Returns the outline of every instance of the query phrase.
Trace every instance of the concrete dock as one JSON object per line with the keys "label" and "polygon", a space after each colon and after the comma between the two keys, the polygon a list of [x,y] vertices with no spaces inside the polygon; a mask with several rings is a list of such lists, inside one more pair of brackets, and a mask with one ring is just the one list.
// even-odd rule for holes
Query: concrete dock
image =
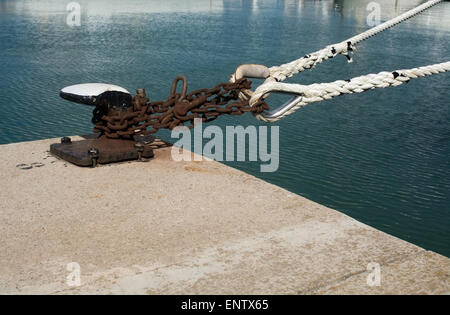
{"label": "concrete dock", "polygon": [[[245,294],[450,294],[450,259],[423,249],[363,224],[337,211],[325,207],[247,174],[215,162],[172,162],[169,148],[158,149],[150,162],[133,162],[90,168],[80,168],[48,155],[49,145],[59,139],[0,145],[0,294]],[[66,280],[72,273],[66,268],[72,261],[80,266],[80,287]],[[370,281],[374,271],[367,268],[370,263],[379,265],[380,285]]]}

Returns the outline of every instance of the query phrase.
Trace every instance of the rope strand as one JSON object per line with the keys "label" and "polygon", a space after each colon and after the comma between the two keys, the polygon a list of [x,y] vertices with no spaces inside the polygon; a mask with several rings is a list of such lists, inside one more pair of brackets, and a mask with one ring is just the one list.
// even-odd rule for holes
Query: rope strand
{"label": "rope strand", "polygon": [[293,113],[299,108],[311,103],[321,101],[345,94],[359,93],[376,88],[384,88],[392,86],[398,86],[414,78],[423,77],[439,73],[450,71],[450,61],[442,63],[417,68],[387,72],[381,72],[377,74],[370,74],[354,78],[346,81],[340,80],[334,82],[306,85],[282,83],[285,79],[305,70],[314,68],[317,64],[341,54],[347,57],[350,63],[351,59],[349,53],[354,50],[354,45],[386,30],[422,12],[444,0],[431,0],[395,18],[337,44],[330,45],[323,49],[286,64],[269,68],[270,75],[263,84],[256,89],[252,94],[249,101],[250,105],[255,106],[265,96],[271,92],[280,92],[303,96],[295,100],[285,107],[285,111],[281,111],[278,115],[268,116],[263,113],[255,115],[257,119],[267,122],[273,122]]}
{"label": "rope strand", "polygon": [[360,34],[350,38],[342,42],[327,46],[323,49],[307,55],[291,62],[270,68],[270,76],[278,81],[283,81],[287,78],[292,76],[307,69],[311,69],[323,61],[341,54],[348,57],[349,62],[351,62],[349,55],[350,52],[354,51],[354,45],[386,30],[402,22],[407,20],[439,3],[444,0],[431,0],[395,18],[385,22]]}
{"label": "rope strand", "polygon": [[[450,71],[450,61],[443,63],[425,66],[417,68],[402,70],[398,70],[391,72],[383,72],[356,77],[348,81],[340,80],[328,83],[318,83],[309,85],[291,84],[279,82],[267,82],[256,89],[252,98],[257,101],[266,94],[272,92],[283,92],[302,96],[301,101],[288,111],[281,115],[275,118],[269,118],[265,117],[260,114],[256,115],[257,119],[267,122],[272,122],[277,121],[294,112],[298,109],[310,103],[331,99],[334,97],[346,94],[360,93],[377,88],[382,88],[398,86],[413,79]],[[252,105],[252,99],[249,104]]]}

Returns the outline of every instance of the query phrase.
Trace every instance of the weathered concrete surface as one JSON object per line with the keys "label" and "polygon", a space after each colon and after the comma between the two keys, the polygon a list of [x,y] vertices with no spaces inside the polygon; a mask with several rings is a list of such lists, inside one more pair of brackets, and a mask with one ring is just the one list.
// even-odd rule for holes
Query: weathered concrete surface
{"label": "weathered concrete surface", "polygon": [[[0,146],[0,293],[49,293],[66,294],[89,293],[127,293],[150,294],[163,293],[248,294],[407,293],[450,293],[450,260],[378,231],[337,212],[246,174],[215,162],[173,162],[170,157],[170,148],[158,150],[155,159],[147,163],[132,162],[90,169],[79,168],[47,155],[48,145],[57,139]],[[76,261],[81,267],[81,287],[72,288],[66,284],[66,264]],[[367,285],[367,266],[371,261],[381,265],[381,285],[373,288]],[[44,166],[23,170],[16,164],[42,162]]]}

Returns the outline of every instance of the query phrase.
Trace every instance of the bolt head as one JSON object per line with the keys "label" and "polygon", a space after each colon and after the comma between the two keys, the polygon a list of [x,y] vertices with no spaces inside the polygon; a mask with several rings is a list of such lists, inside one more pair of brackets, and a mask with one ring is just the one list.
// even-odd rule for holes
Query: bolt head
{"label": "bolt head", "polygon": [[143,152],[144,150],[144,144],[139,142],[134,145],[135,149],[139,152]]}
{"label": "bolt head", "polygon": [[88,150],[88,154],[93,158],[97,158],[99,155],[99,150],[96,148],[91,148]]}

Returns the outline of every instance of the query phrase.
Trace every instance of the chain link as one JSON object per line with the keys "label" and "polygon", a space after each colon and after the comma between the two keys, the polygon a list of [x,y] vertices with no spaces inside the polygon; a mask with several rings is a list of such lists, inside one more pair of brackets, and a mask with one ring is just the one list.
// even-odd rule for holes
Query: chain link
{"label": "chain link", "polygon": [[160,129],[172,129],[176,127],[185,125],[189,128],[194,128],[194,118],[200,118],[204,122],[209,122],[224,114],[235,115],[241,115],[247,112],[251,112],[257,114],[269,109],[269,106],[262,100],[253,106],[250,106],[248,100],[239,100],[239,93],[251,88],[251,82],[244,78],[232,83],[221,83],[210,89],[201,89],[193,91],[186,95],[178,93],[172,88],[171,93],[166,101],[159,101],[149,102],[149,99],[140,95],[136,95],[133,99],[133,106],[126,111],[122,112],[118,112],[114,115],[107,115],[107,110],[103,107],[97,107],[94,111],[94,116],[92,120],[95,126],[93,132],[99,132],[105,135],[109,138],[131,138],[135,135],[146,135],[155,133]]}

